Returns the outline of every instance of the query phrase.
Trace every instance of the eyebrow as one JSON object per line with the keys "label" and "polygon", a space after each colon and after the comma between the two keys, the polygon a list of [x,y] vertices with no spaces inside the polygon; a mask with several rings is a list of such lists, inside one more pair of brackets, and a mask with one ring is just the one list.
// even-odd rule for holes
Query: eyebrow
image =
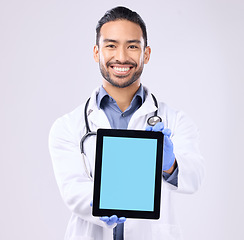
{"label": "eyebrow", "polygon": [[111,39],[104,39],[103,42],[113,42],[117,43],[118,41]]}
{"label": "eyebrow", "polygon": [[136,43],[140,44],[142,42],[139,40],[130,40],[126,42],[131,43]]}
{"label": "eyebrow", "polygon": [[[104,39],[103,42],[111,42],[118,43],[119,41],[112,39]],[[139,40],[128,40],[127,43],[136,43],[140,44],[142,42]]]}

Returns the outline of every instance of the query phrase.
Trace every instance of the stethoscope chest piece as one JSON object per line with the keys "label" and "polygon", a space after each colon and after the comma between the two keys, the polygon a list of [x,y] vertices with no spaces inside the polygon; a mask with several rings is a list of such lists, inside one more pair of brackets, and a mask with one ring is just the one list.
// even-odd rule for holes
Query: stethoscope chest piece
{"label": "stethoscope chest piece", "polygon": [[159,122],[163,122],[162,121],[161,117],[160,117],[156,115],[157,116],[150,116],[152,117],[148,118],[147,122],[149,124],[147,125],[154,126]]}

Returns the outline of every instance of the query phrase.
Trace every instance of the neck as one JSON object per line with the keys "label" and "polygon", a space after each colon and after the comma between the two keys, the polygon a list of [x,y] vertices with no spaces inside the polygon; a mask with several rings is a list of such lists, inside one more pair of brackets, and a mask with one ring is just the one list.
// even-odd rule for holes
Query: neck
{"label": "neck", "polygon": [[140,83],[139,78],[138,80],[129,86],[125,88],[119,88],[112,85],[105,80],[103,80],[103,86],[104,88],[107,92],[116,102],[118,106],[121,110],[123,112],[128,108],[135,94],[139,88],[140,87]]}

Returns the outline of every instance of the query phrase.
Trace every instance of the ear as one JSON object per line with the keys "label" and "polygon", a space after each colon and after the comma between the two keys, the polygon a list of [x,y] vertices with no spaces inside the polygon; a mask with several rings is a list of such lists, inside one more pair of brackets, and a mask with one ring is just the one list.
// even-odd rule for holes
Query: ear
{"label": "ear", "polygon": [[95,45],[93,49],[93,56],[95,61],[98,62],[99,62],[99,52],[98,45]]}
{"label": "ear", "polygon": [[144,64],[147,64],[149,61],[151,52],[151,48],[148,46],[147,46],[144,52]]}

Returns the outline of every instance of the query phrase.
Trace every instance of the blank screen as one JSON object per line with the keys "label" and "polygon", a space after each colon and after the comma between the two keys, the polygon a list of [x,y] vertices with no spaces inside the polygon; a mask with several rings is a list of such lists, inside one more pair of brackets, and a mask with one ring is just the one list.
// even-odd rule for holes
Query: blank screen
{"label": "blank screen", "polygon": [[102,209],[110,209],[144,211],[154,211],[154,205],[155,175],[156,165],[157,143],[156,139],[117,137],[111,137],[105,136],[103,139],[103,151],[102,160],[101,179],[100,200],[99,207]]}

